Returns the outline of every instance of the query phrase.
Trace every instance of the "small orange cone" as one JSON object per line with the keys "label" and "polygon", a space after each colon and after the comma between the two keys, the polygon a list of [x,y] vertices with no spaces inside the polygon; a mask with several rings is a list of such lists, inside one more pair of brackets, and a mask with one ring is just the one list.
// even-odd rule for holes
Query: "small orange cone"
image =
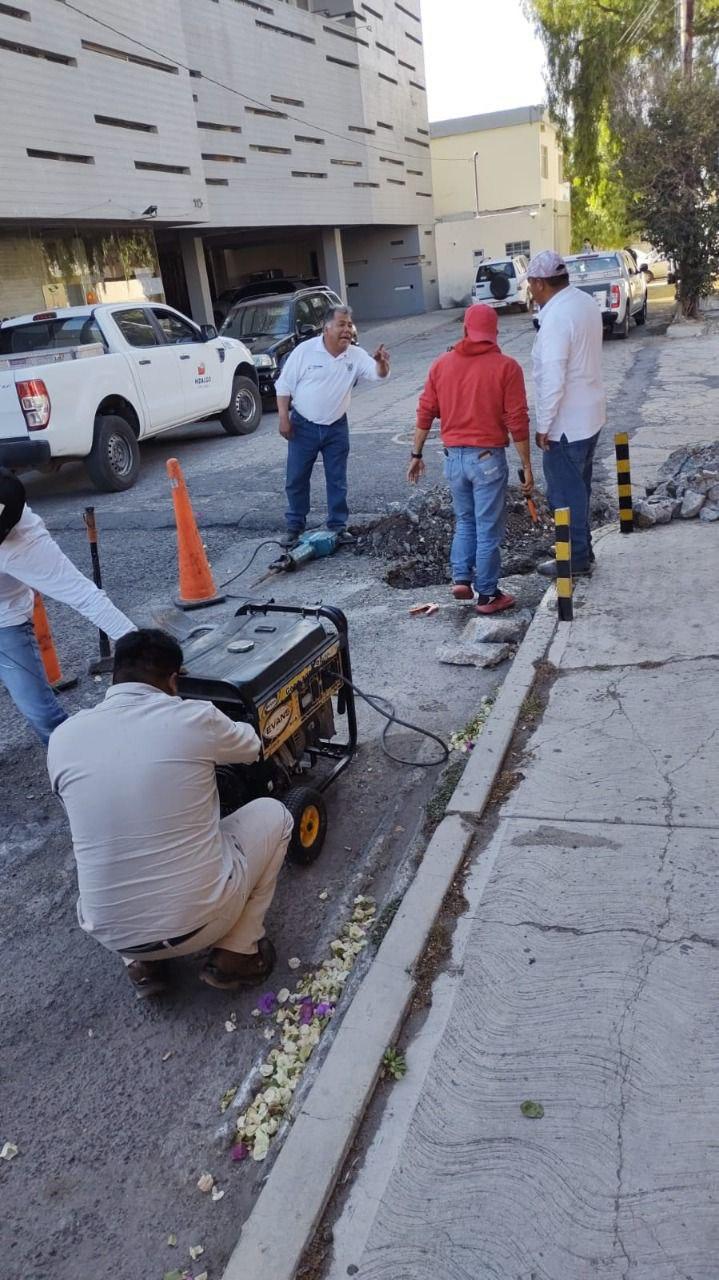
{"label": "small orange cone", "polygon": [[33,624],[36,640],[39,648],[48,682],[53,689],[64,689],[72,687],[77,684],[77,677],[63,678],[47,615],[41,595],[35,591],[34,596]]}
{"label": "small orange cone", "polygon": [[178,459],[172,458],[167,461],[166,466],[171,488],[177,532],[179,575],[179,595],[174,602],[179,608],[187,610],[223,602],[227,597],[218,594],[197,525],[182,471]]}

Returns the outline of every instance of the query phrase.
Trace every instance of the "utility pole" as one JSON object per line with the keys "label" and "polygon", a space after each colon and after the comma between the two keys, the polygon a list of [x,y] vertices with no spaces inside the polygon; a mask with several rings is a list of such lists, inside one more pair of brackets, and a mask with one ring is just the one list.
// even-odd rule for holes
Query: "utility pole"
{"label": "utility pole", "polygon": [[682,74],[685,80],[690,81],[692,77],[694,21],[695,0],[679,0],[680,53]]}

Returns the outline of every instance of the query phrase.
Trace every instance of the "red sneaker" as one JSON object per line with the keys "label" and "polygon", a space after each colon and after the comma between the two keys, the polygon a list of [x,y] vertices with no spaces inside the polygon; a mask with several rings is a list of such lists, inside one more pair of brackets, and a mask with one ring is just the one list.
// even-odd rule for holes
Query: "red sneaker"
{"label": "red sneaker", "polygon": [[480,596],[479,601],[476,606],[476,612],[481,615],[490,615],[495,613],[513,608],[517,603],[516,598],[504,593],[497,591],[493,597]]}
{"label": "red sneaker", "polygon": [[470,584],[466,582],[456,582],[452,584],[452,595],[457,600],[472,600],[474,597],[474,593]]}

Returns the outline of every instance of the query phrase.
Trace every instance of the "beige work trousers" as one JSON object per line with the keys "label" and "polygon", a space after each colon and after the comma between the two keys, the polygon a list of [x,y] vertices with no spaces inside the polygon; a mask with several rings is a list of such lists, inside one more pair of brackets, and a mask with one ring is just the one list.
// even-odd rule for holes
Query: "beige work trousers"
{"label": "beige work trousers", "polygon": [[293,826],[292,816],[280,801],[267,797],[250,802],[220,821],[221,837],[231,853],[234,869],[214,917],[192,937],[176,946],[166,946],[151,952],[127,953],[122,956],[127,966],[135,960],[152,961],[193,954],[213,945],[240,954],[255,954],[259,940],[264,936],[264,918],[273,898],[278,877],[285,858]]}

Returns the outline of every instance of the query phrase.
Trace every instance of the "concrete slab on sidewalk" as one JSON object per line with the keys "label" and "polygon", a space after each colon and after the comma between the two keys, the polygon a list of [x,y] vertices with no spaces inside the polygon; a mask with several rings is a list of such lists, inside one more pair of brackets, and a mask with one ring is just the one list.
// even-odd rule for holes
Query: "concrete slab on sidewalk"
{"label": "concrete slab on sidewalk", "polygon": [[669,525],[622,536],[617,530],[602,537],[595,574],[589,583],[578,584],[575,619],[570,628],[561,628],[554,647],[562,646],[561,663],[563,668],[660,662],[679,657],[693,658],[719,652],[719,528],[695,521],[676,521]]}
{"label": "concrete slab on sidewalk", "polygon": [[605,670],[568,671],[555,681],[545,715],[529,744],[533,765],[509,802],[508,811],[515,816],[574,821],[719,826],[719,789],[716,785],[719,732],[719,661],[698,660],[672,663],[648,670],[627,667]]}

